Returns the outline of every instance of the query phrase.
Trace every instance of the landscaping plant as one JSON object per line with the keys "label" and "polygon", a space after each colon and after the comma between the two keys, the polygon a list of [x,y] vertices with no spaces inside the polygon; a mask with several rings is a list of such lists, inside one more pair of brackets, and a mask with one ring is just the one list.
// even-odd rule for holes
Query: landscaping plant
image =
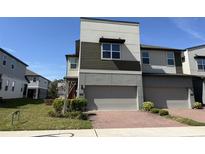
{"label": "landscaping plant", "polygon": [[153,107],[154,109],[154,103],[149,101],[145,102],[143,104],[143,110],[146,111],[150,111]]}
{"label": "landscaping plant", "polygon": [[168,114],[170,113],[166,110],[160,109],[159,111],[159,115],[162,116],[170,115]]}
{"label": "landscaping plant", "polygon": [[160,110],[161,109],[155,108],[153,108],[149,111],[152,113],[158,114]]}
{"label": "landscaping plant", "polygon": [[198,102],[195,102],[193,105],[193,109],[202,109],[203,107],[202,108],[202,103]]}

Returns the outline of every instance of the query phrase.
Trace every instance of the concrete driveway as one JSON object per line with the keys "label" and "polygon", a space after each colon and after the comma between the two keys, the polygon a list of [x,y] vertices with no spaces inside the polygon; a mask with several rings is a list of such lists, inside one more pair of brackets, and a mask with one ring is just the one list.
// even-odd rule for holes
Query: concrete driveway
{"label": "concrete driveway", "polygon": [[171,115],[180,116],[185,118],[189,118],[193,120],[201,122],[205,122],[205,109],[170,109],[168,110]]}
{"label": "concrete driveway", "polygon": [[161,117],[158,115],[152,114],[147,112],[137,111],[96,111],[96,115],[91,116],[90,119],[91,121],[92,119],[93,127],[96,128],[136,128],[155,127],[176,127],[187,126],[175,121]]}

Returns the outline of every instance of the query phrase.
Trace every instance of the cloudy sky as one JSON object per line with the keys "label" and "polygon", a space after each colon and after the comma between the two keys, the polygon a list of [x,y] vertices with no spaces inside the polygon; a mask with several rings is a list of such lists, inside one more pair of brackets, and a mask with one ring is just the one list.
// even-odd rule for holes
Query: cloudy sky
{"label": "cloudy sky", "polygon": [[[66,66],[65,55],[69,53],[73,53],[74,51],[75,40],[79,39],[79,33],[80,23],[79,18],[0,18],[0,47],[3,48],[29,65],[30,69],[46,77],[51,80],[56,79],[62,79],[65,75]],[[135,21],[140,22],[140,35],[141,43],[146,44],[177,48],[185,48],[201,44],[205,44],[205,18],[136,18],[126,18],[104,18],[106,19],[110,19],[126,21]]]}

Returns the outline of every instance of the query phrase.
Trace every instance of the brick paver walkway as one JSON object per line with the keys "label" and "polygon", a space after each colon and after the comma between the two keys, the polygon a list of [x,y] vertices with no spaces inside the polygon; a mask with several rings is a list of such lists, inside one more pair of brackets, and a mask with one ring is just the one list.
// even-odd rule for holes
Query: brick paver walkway
{"label": "brick paver walkway", "polygon": [[96,114],[96,116],[91,116],[90,119],[92,120],[94,129],[95,128],[130,128],[157,127],[175,127],[186,126],[175,121],[161,117],[158,115],[153,114],[145,112],[139,111],[97,111]]}
{"label": "brick paver walkway", "polygon": [[171,115],[180,116],[185,118],[189,118],[200,122],[205,122],[205,109],[169,109],[169,111]]}

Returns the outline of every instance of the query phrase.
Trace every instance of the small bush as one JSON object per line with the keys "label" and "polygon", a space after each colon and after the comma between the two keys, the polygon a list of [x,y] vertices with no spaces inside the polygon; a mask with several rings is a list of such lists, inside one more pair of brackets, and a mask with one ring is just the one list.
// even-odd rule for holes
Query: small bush
{"label": "small bush", "polygon": [[202,103],[198,102],[195,102],[193,105],[193,109],[202,109],[203,107],[202,108]]}
{"label": "small bush", "polygon": [[87,100],[83,98],[74,98],[76,99],[68,100],[68,106],[70,107],[68,107],[70,111],[84,111],[87,105]]}
{"label": "small bush", "polygon": [[152,102],[147,101],[149,102],[144,102],[143,105],[143,110],[146,111],[150,111],[153,107],[154,109],[154,103]]}
{"label": "small bush", "polygon": [[166,110],[161,110],[163,109],[159,110],[159,114],[160,116],[164,116],[169,115],[169,112]]}
{"label": "small bush", "polygon": [[61,113],[63,108],[64,102],[64,100],[62,99],[55,99],[53,102],[53,107],[56,113]]}
{"label": "small bush", "polygon": [[48,112],[49,117],[55,117],[56,115],[54,111],[52,110]]}
{"label": "small bush", "polygon": [[66,118],[75,119],[87,120],[87,116],[83,113],[79,111],[75,111],[73,112],[67,112],[65,115]]}
{"label": "small bush", "polygon": [[158,114],[160,110],[161,109],[153,108],[149,111],[152,113]]}

